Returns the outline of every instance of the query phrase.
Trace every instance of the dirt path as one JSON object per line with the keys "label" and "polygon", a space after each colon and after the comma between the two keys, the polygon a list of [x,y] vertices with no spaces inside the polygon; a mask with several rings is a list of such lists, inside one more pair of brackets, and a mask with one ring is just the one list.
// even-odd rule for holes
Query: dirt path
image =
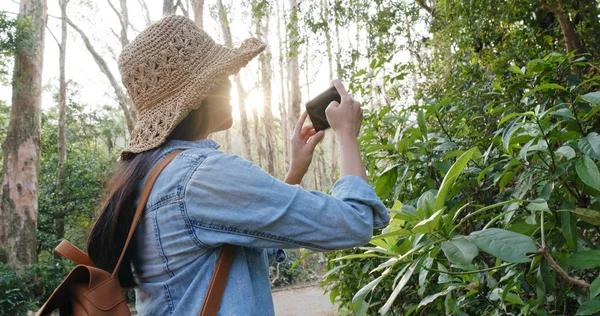
{"label": "dirt path", "polygon": [[276,316],[331,316],[336,315],[336,311],[337,307],[331,304],[328,294],[323,294],[323,290],[317,286],[308,286],[306,287],[293,288],[278,290],[273,292],[273,297]]}

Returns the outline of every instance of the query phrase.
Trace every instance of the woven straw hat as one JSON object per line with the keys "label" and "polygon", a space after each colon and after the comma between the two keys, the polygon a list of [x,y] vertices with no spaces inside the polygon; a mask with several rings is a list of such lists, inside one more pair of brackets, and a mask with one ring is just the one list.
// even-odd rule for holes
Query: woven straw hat
{"label": "woven straw hat", "polygon": [[252,59],[263,51],[267,45],[254,38],[245,40],[238,49],[229,48],[215,43],[206,32],[201,29],[192,21],[186,17],[173,15],[162,19],[148,27],[123,49],[119,58],[119,70],[124,84],[136,107],[137,121],[132,132],[129,144],[121,153],[121,159],[127,159],[137,154],[160,146],[180,122],[193,110],[198,108],[207,95],[220,81],[228,76],[236,73]]}

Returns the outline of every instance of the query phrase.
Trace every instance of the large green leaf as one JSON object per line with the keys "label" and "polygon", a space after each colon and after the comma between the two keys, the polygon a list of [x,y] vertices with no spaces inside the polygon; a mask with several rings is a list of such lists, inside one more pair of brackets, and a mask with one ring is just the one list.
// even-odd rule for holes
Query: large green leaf
{"label": "large green leaf", "polygon": [[594,297],[596,298],[587,301],[580,305],[580,306],[576,314],[577,315],[593,315],[599,312],[600,312],[600,297]]}
{"label": "large green leaf", "polygon": [[394,289],[387,301],[379,310],[380,315],[384,315],[388,312],[395,300],[398,295],[404,287],[408,282],[418,264],[422,260],[415,260],[406,271],[405,271],[400,280]]}
{"label": "large green leaf", "polygon": [[463,236],[455,236],[452,240],[443,242],[441,246],[443,251],[446,256],[452,263],[466,265],[470,264],[474,258],[478,255],[479,252],[477,246],[472,243]]}
{"label": "large green leaf", "polygon": [[375,191],[379,198],[382,199],[389,197],[395,185],[397,178],[397,166],[389,168],[383,172],[377,180],[375,187]]}
{"label": "large green leaf", "polygon": [[417,115],[417,120],[419,128],[421,132],[422,136],[426,141],[427,139],[427,129],[424,111],[420,110]]}
{"label": "large green leaf", "polygon": [[600,173],[594,161],[586,155],[585,155],[576,161],[576,171],[580,179],[587,185],[595,189],[596,190],[600,191]]}
{"label": "large green leaf", "polygon": [[590,297],[591,299],[599,295],[600,293],[600,277],[599,275],[590,285]]}
{"label": "large green leaf", "polygon": [[596,105],[600,104],[600,92],[591,92],[581,96],[582,99],[588,102]]}
{"label": "large green leaf", "polygon": [[439,210],[433,214],[428,218],[421,221],[413,227],[412,232],[415,233],[429,233],[433,231],[437,226],[441,218],[442,212],[442,210]]}
{"label": "large green leaf", "polygon": [[576,219],[572,218],[571,213],[567,211],[561,211],[561,230],[567,244],[572,251],[577,251],[577,236],[576,223]]}
{"label": "large green leaf", "polygon": [[590,269],[600,267],[600,250],[586,250],[588,251],[583,251],[572,254],[568,259],[568,264],[576,268],[586,269]]}
{"label": "large green leaf", "polygon": [[600,160],[600,135],[594,132],[593,132],[582,138],[578,141],[578,145],[581,151],[585,154],[595,159]]}
{"label": "large green leaf", "polygon": [[528,262],[531,260],[525,255],[528,253],[532,253],[538,251],[531,237],[523,235],[518,233],[496,228],[491,228],[485,230],[472,232],[467,238],[480,249],[506,262],[512,262],[516,263],[523,262]]}
{"label": "large green leaf", "polygon": [[355,309],[356,309],[362,305],[361,303],[363,302],[365,297],[368,293],[369,292],[373,290],[385,275],[382,275],[377,278],[366,285],[357,292],[352,299],[352,304]]}
{"label": "large green leaf", "polygon": [[516,122],[516,120],[514,120],[505,128],[502,135],[502,139],[503,147],[507,150],[509,154],[512,154],[512,149],[510,146],[510,142],[514,133],[520,128],[521,124]]}
{"label": "large green leaf", "polygon": [[528,112],[518,113],[512,113],[504,117],[498,122],[498,126],[500,126],[505,122],[510,119],[514,117],[521,116],[525,116],[532,115],[536,114],[532,111],[526,111]]}
{"label": "large green leaf", "polygon": [[546,83],[548,84],[543,84],[527,92],[523,97],[524,98],[536,92],[548,90],[554,90],[559,89],[564,91],[568,90],[560,85],[552,83]]}
{"label": "large green leaf", "polygon": [[567,160],[569,160],[575,157],[576,155],[575,150],[571,147],[567,145],[563,146],[562,146],[556,150],[556,156],[560,157],[564,157]]}
{"label": "large green leaf", "polygon": [[600,211],[596,211],[591,209],[583,208],[576,208],[569,211],[574,214],[579,218],[584,221],[593,225],[600,226]]}
{"label": "large green leaf", "polygon": [[462,171],[477,149],[475,146],[460,156],[457,160],[446,174],[443,180],[435,200],[434,209],[436,211],[440,209],[444,206],[446,199],[447,194],[450,189]]}

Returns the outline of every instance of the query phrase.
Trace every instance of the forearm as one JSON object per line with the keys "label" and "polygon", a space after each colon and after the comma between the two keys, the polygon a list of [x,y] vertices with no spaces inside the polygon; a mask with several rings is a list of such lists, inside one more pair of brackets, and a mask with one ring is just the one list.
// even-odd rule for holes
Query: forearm
{"label": "forearm", "polygon": [[366,171],[362,160],[358,144],[358,140],[354,137],[340,137],[339,142],[340,154],[341,158],[340,171],[340,177],[348,175],[353,175],[358,176],[362,178],[368,182]]}
{"label": "forearm", "polygon": [[285,183],[292,185],[300,184],[304,175],[304,173],[298,171],[291,167],[287,174],[285,179],[284,180]]}

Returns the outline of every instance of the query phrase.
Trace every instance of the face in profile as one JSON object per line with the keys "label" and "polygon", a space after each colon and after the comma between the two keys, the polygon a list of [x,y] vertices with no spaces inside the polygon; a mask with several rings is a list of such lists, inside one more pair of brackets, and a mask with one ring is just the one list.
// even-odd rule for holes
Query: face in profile
{"label": "face in profile", "polygon": [[228,78],[225,78],[209,93],[203,102],[203,107],[205,107],[205,113],[208,117],[208,122],[211,126],[211,132],[215,132],[225,130],[232,126],[232,108],[230,104],[230,94],[231,84]]}

